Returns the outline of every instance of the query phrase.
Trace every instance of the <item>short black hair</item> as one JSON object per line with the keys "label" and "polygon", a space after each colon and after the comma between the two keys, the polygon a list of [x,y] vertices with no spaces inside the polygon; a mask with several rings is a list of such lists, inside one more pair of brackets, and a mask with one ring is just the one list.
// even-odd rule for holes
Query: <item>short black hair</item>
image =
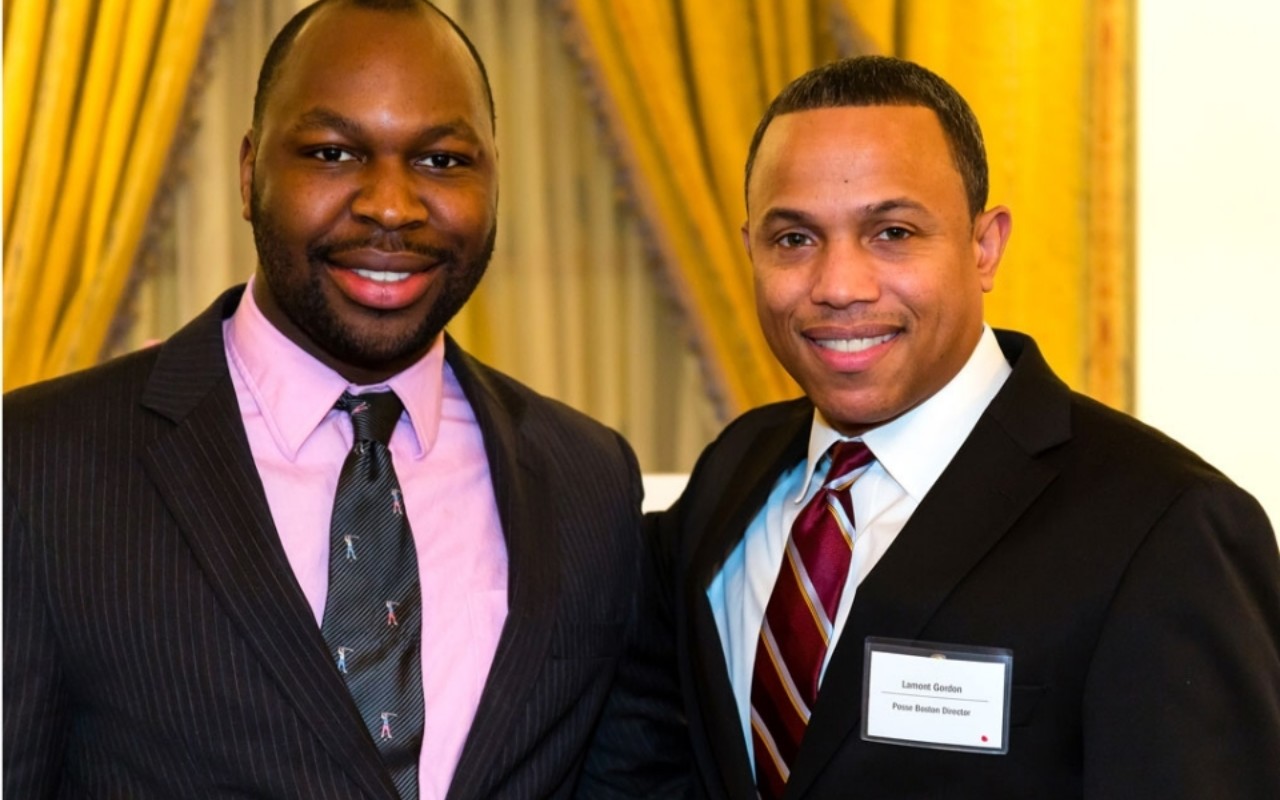
{"label": "short black hair", "polygon": [[[294,15],[281,29],[271,43],[264,59],[259,75],[254,99],[252,123],[255,138],[260,131],[269,94],[277,80],[280,69],[301,29],[318,9],[339,0],[318,0]],[[496,125],[496,115],[493,95],[486,68],[475,46],[455,21],[428,0],[342,0],[358,8],[391,12],[406,12],[426,7],[444,19],[463,41],[480,72],[490,113],[491,124]]]}
{"label": "short black hair", "polygon": [[985,210],[989,188],[988,166],[981,130],[972,109],[954,87],[934,73],[917,64],[897,58],[881,56],[860,56],[841,60],[813,69],[790,83],[770,104],[753,135],[746,164],[745,179],[748,186],[759,146],[770,123],[776,116],[800,111],[851,106],[919,106],[929,108],[937,115],[965,188],[971,217]]}

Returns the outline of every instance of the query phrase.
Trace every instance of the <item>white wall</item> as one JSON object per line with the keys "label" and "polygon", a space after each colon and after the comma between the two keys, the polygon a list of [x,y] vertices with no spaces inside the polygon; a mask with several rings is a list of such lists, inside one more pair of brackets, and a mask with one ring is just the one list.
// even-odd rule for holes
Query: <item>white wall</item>
{"label": "white wall", "polygon": [[1137,364],[1137,415],[1185,443],[1259,498],[1275,525],[1280,525],[1280,101],[1280,42],[1280,5],[1254,0],[1140,0],[1138,17]]}

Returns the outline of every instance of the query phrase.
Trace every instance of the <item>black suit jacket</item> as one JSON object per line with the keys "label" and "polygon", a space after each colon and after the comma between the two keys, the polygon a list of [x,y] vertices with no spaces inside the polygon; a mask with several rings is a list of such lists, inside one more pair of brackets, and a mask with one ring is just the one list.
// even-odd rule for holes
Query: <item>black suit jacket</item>
{"label": "black suit jacket", "polygon": [[[333,663],[280,544],[243,428],[223,351],[221,322],[240,301],[234,289],[161,347],[6,396],[4,410],[4,781],[5,797],[255,798],[393,798],[397,795]],[[633,611],[639,541],[639,478],[633,454],[617,434],[471,360],[450,342],[447,357],[480,421],[509,556],[509,615],[448,798],[561,797],[572,792]]]}
{"label": "black suit jacket", "polygon": [[[1280,561],[1273,532],[1257,502],[1190,452],[1147,426],[1070,391],[1048,369],[1030,338],[1001,331],[997,335],[1014,372],[886,554],[861,584],[826,675],[785,795],[789,798],[1268,798],[1280,797]],[[672,663],[690,739],[696,797],[755,798],[747,751],[706,590],[782,472],[805,458],[813,407],[802,400],[757,409],[738,419],[704,452],[680,501],[655,521],[659,594],[654,619],[667,619],[675,641],[646,651]],[[863,648],[868,635],[1013,649],[1010,746],[1007,755],[959,753],[867,742],[861,739]],[[651,689],[647,698],[618,698],[613,705],[631,709],[631,740],[654,743],[664,716]],[[622,786],[638,774],[620,750],[596,767]],[[646,758],[673,757],[654,745]],[[659,669],[644,677],[655,687]]]}

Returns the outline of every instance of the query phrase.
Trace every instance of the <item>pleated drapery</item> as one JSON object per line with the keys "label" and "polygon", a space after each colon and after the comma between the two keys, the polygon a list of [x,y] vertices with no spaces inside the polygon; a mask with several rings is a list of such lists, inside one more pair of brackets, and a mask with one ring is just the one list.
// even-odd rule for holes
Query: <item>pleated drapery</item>
{"label": "pleated drapery", "polygon": [[821,33],[828,28],[813,14],[814,4],[756,0],[698,3],[658,0],[642,3],[605,3],[594,0],[567,0],[563,4],[572,44],[593,83],[593,94],[614,141],[618,164],[683,310],[691,324],[710,389],[724,418],[759,404],[797,394],[798,389],[773,358],[756,321],[753,285],[739,230],[744,218],[742,172],[751,135],[768,100],[794,76],[834,54],[834,47]]}
{"label": "pleated drapery", "polygon": [[213,0],[58,0],[48,3],[7,2],[4,38],[5,95],[4,234],[4,386],[10,388],[97,362],[130,278],[135,256],[178,124]]}

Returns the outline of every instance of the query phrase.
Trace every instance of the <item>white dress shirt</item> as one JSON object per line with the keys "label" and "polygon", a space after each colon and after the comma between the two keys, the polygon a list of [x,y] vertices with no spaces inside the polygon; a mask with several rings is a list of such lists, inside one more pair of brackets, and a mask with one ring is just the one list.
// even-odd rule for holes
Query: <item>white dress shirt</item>
{"label": "white dress shirt", "polygon": [[[1011,372],[991,329],[985,326],[980,341],[963,368],[941,390],[904,415],[859,437],[876,457],[851,487],[856,529],[849,573],[834,620],[834,631],[822,670],[823,674],[840,637],[859,586],[893,542],[960,447]],[[756,647],[767,603],[780,570],[790,530],[801,510],[822,486],[825,476],[814,476],[829,447],[842,438],[815,409],[806,460],[780,474],[767,500],[706,591],[721,639],[749,757],[755,767],[750,728],[750,695]]]}

